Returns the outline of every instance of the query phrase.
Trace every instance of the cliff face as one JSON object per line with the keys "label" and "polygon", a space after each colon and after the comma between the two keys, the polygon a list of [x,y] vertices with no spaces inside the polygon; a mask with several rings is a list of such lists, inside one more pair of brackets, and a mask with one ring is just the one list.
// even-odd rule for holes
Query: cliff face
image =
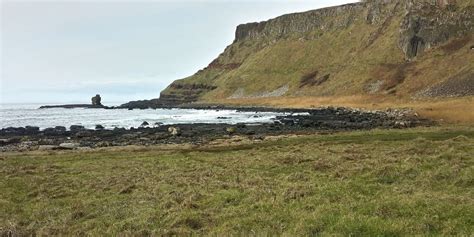
{"label": "cliff face", "polygon": [[400,28],[400,46],[408,58],[412,58],[430,48],[441,44],[452,38],[472,34],[474,25],[473,20],[473,8],[457,9],[456,1],[450,0],[437,0],[435,4],[428,4],[413,1],[406,5],[406,13]]}
{"label": "cliff face", "polygon": [[[472,82],[474,55],[473,51],[474,0],[371,0],[363,2],[299,13],[285,15],[263,22],[239,25],[236,30],[234,42],[206,68],[187,78],[173,82],[160,96],[161,103],[173,105],[198,101],[278,96],[328,96],[378,94],[397,97],[415,97],[425,95],[422,92],[441,85],[461,73],[468,81]],[[473,87],[472,83],[467,83],[466,87]]]}
{"label": "cliff face", "polygon": [[237,27],[235,37],[235,43],[240,41],[249,40],[257,40],[262,39],[268,41],[277,40],[288,36],[303,35],[308,32],[319,30],[324,31],[341,29],[346,28],[353,23],[356,18],[364,7],[362,4],[350,4],[336,7],[310,11],[302,13],[297,13],[285,15],[265,22],[244,24]]}

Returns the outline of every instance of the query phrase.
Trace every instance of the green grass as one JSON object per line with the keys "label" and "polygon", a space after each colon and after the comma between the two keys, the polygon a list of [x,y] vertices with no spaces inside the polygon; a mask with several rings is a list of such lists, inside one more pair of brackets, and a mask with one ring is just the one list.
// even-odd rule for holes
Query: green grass
{"label": "green grass", "polygon": [[253,235],[346,235],[367,236],[382,235],[389,236],[412,235],[470,235],[474,234],[474,127],[437,127],[405,130],[380,130],[297,137],[232,146],[203,146],[183,149],[156,147],[126,148],[73,152],[38,152],[1,154],[0,162],[0,233],[10,231],[21,234],[58,235],[77,235],[81,234],[102,235],[130,234],[135,235],[230,234]]}

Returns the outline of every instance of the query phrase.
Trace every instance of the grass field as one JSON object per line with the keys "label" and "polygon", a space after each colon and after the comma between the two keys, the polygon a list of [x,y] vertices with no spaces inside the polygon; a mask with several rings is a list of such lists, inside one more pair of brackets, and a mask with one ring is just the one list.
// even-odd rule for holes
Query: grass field
{"label": "grass field", "polygon": [[347,235],[364,236],[385,235],[389,236],[410,235],[472,235],[474,231],[474,127],[439,127],[402,130],[380,130],[295,137],[225,146],[211,145],[196,147],[189,146],[131,147],[86,151],[13,153],[0,155],[0,232],[4,234],[75,235],[83,234],[98,235],[180,235],[184,234],[297,235]]}

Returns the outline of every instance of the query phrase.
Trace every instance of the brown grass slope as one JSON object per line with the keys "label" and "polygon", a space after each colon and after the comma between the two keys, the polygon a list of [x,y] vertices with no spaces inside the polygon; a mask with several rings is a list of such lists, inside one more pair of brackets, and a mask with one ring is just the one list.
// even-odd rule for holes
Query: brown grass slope
{"label": "brown grass slope", "polygon": [[[165,102],[172,97],[174,103],[185,102],[229,103],[238,99],[243,101],[268,97],[292,98],[297,97],[318,97],[335,98],[351,96],[359,96],[373,98],[388,98],[394,101],[402,99],[409,100],[439,97],[457,97],[474,95],[473,75],[474,71],[474,39],[473,35],[474,17],[474,0],[448,1],[449,5],[441,4],[446,1],[419,1],[393,0],[391,1],[370,1],[282,16],[265,22],[247,24],[238,26],[235,41],[215,60],[206,68],[187,78],[176,81],[161,93],[161,99]],[[184,90],[175,88],[189,83],[195,88],[203,84],[211,90]]]}

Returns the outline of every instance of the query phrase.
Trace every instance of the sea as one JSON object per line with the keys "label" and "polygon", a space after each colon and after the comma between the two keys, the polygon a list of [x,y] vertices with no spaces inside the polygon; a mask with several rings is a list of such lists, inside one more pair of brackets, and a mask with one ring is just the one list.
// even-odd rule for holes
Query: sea
{"label": "sea", "polygon": [[47,104],[0,104],[0,128],[15,127],[36,126],[44,129],[49,127],[62,126],[68,128],[72,125],[81,125],[92,130],[98,123],[108,129],[138,127],[145,121],[151,126],[177,124],[208,123],[224,123],[228,124],[247,123],[272,123],[277,116],[286,114],[274,112],[239,112],[235,110],[207,110],[185,109],[146,109],[142,110],[138,109],[131,110],[123,109],[100,109],[78,108],[68,109],[62,108],[38,109],[42,105],[49,105]]}

